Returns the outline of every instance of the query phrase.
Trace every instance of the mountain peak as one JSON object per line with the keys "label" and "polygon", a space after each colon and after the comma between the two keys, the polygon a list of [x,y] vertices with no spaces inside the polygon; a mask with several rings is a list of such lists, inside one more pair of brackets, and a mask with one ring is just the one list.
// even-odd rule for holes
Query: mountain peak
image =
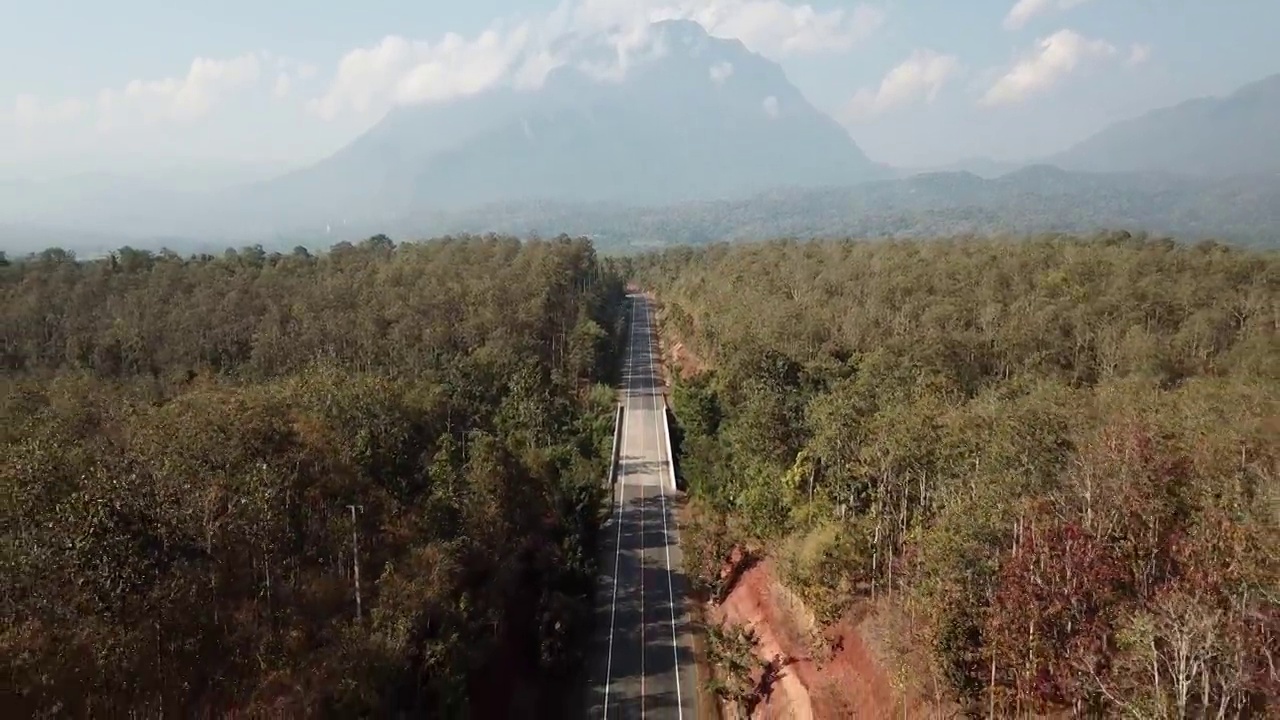
{"label": "mountain peak", "polygon": [[696,58],[711,49],[718,48],[723,52],[740,53],[751,53],[740,40],[713,36],[700,24],[693,20],[676,18],[655,21],[648,26],[648,31],[656,41],[662,43],[667,51],[682,53]]}
{"label": "mountain peak", "polygon": [[[555,69],[548,73],[544,84],[556,87],[576,87],[592,83],[620,84],[648,78],[651,74],[666,75],[665,81],[675,84],[686,84],[694,80],[703,86],[709,80],[717,84],[724,83],[738,68],[752,67],[755,73],[786,84],[781,68],[775,63],[750,51],[740,41],[712,36],[696,21],[685,19],[665,19],[642,25],[615,28],[603,33],[568,36],[554,44]],[[542,90],[542,86],[526,86],[524,90]]]}
{"label": "mountain peak", "polygon": [[663,33],[667,33],[669,37],[693,42],[703,38],[709,38],[710,36],[703,26],[694,20],[682,18],[670,18],[656,21],[650,24],[650,27]]}
{"label": "mountain peak", "polygon": [[357,216],[394,217],[430,210],[452,210],[520,200],[609,201],[645,204],[742,196],[776,186],[840,185],[883,176],[886,172],[869,161],[843,128],[811,105],[787,78],[779,65],[748,50],[740,41],[712,37],[700,24],[687,20],[664,20],[646,25],[563,39],[553,45],[556,65],[541,84],[499,86],[449,103],[399,109],[331,158],[257,191],[264,199],[287,185],[293,206]]}

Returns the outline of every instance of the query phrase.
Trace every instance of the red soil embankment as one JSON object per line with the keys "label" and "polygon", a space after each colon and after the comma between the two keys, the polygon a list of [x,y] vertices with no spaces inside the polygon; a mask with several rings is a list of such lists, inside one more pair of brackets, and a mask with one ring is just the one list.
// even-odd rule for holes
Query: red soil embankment
{"label": "red soil embankment", "polygon": [[908,697],[904,716],[903,695],[896,690],[882,658],[867,638],[867,620],[858,621],[852,618],[835,625],[823,632],[833,650],[824,663],[813,658],[808,629],[811,625],[801,604],[777,579],[772,561],[765,560],[746,571],[722,604],[711,611],[711,619],[749,627],[755,632],[758,643],[755,654],[765,661],[779,659],[782,670],[765,698],[751,716],[759,719],[792,718],[801,719],[936,717],[940,714],[921,699]]}

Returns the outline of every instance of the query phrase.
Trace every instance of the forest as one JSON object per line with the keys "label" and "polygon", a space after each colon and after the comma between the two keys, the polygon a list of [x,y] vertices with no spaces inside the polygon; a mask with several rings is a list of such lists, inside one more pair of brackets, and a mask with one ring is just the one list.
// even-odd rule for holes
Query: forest
{"label": "forest", "polygon": [[188,256],[126,248],[86,262],[59,248],[0,261],[0,441],[3,705],[17,716],[564,716],[588,634],[619,356],[627,280],[653,291],[671,378],[678,468],[692,511],[682,536],[686,567],[712,602],[730,591],[733,564],[767,556],[823,624],[863,612],[888,615],[954,703],[973,714],[1165,718],[1271,718],[1280,701],[1280,252],[1110,233],[994,239],[777,241],[678,248],[630,257],[599,258],[590,240],[460,236],[399,245],[382,235],[317,254],[248,248]]}
{"label": "forest", "polygon": [[1078,717],[1187,718],[1275,718],[1280,701],[1280,253],[1207,243],[1190,245],[1114,232],[1082,237],[1047,235],[1011,240],[960,238],[919,241],[781,241],[672,249],[623,260],[628,272],[655,292],[671,376],[681,482],[687,485],[693,518],[683,535],[687,568],[712,603],[729,592],[735,564],[769,556],[786,584],[824,624],[857,612],[887,613],[961,711],[987,718],[1065,713]]}
{"label": "forest", "polygon": [[623,328],[623,278],[584,238],[521,242],[509,237],[453,237],[402,245],[380,236],[324,252],[265,253],[260,246],[190,257],[123,248],[102,259],[81,262],[59,248],[0,262],[0,364],[3,368],[0,468],[4,593],[0,640],[5,671],[0,700],[11,717],[225,716],[356,717],[556,716],[577,671],[591,614],[595,545],[612,432],[615,372]]}

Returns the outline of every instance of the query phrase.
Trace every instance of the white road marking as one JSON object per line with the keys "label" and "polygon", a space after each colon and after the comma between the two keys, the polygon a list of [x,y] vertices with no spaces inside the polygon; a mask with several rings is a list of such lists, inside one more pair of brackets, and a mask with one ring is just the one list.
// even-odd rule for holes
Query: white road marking
{"label": "white road marking", "polygon": [[[635,361],[634,354],[637,335],[641,335],[648,341],[647,354],[654,428],[658,454],[655,473],[660,490],[661,506],[673,652],[678,718],[683,720],[683,707],[679,671],[678,635],[675,616],[674,590],[664,482],[662,478],[663,444],[667,444],[667,459],[674,478],[674,468],[669,439],[663,441],[659,412],[665,412],[665,401],[659,402],[659,376],[653,361],[653,343],[650,312],[647,304],[638,297],[632,299],[632,325],[629,335],[624,388],[623,431],[619,451],[620,456],[625,457],[626,440],[626,419],[630,414],[630,403],[634,388]],[[612,682],[612,663],[621,550],[622,516],[625,495],[626,475],[619,462],[618,481],[620,486],[616,495],[615,515],[618,526],[615,550],[615,564],[604,703],[604,718],[608,718],[609,700]],[[643,575],[644,553],[644,492],[640,496],[640,593],[641,681],[640,698],[642,719],[645,712],[644,634],[645,630]],[[638,333],[642,318],[645,332]],[[647,484],[644,479],[636,479],[641,486]]]}
{"label": "white road marking", "polygon": [[[616,494],[615,517],[618,527],[615,545],[615,563],[612,598],[604,704],[604,718],[608,717],[608,705],[611,683],[612,654],[616,613],[616,607],[622,531],[622,509],[626,483],[619,462],[619,487]],[[619,452],[620,458],[625,458],[626,438],[625,423],[629,412],[633,367],[635,318],[633,305],[632,326],[628,343],[628,356],[625,368],[625,384],[623,422],[621,428],[623,433],[620,443]]]}
{"label": "white road marking", "polygon": [[[647,623],[644,608],[644,540],[645,536],[644,513],[646,504],[644,494],[641,490],[640,501],[640,516],[639,520],[640,534],[640,550],[638,556],[640,587],[639,593],[640,601],[640,714],[642,720],[645,714],[646,677],[645,672],[645,631]],[[634,318],[636,305],[643,306],[638,297],[633,302],[633,316]],[[647,312],[644,336],[649,338],[647,324]]]}
{"label": "white road marking", "polygon": [[[657,412],[665,413],[665,401],[658,403],[659,379],[653,362],[650,362],[651,385],[654,391],[652,395],[655,415],[654,429],[657,440],[659,482],[664,538],[664,548],[666,556],[666,567],[668,582],[670,622],[672,636],[673,666],[676,683],[678,718],[683,719],[683,708],[679,675],[680,667],[679,661],[672,572],[670,553],[670,537],[668,533],[664,483],[661,477],[663,438],[657,418]],[[674,473],[674,463],[668,438],[667,448],[668,452],[667,462],[672,463],[672,473]],[[648,306],[646,302],[646,326],[650,328]],[[653,338],[649,336],[649,349],[652,354]]]}

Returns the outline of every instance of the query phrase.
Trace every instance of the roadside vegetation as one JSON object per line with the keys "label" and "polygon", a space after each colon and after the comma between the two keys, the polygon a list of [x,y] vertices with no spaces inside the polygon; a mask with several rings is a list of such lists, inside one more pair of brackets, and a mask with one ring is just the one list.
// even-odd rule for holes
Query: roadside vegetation
{"label": "roadside vegetation", "polygon": [[678,423],[680,473],[692,497],[692,520],[684,535],[688,570],[713,602],[731,588],[734,560],[772,555],[785,581],[826,624],[870,603],[911,619],[901,624],[957,701],[977,714],[1003,717],[1064,711],[1084,716],[1163,718],[1275,717],[1280,701],[1280,254],[1211,244],[1187,245],[1111,233],[1086,238],[1043,236],[1014,241],[958,239],[911,242],[779,242],[672,249],[631,259],[629,272],[658,295],[664,343],[675,352],[673,404]]}
{"label": "roadside vegetation", "polygon": [[768,690],[757,677],[763,678],[765,666],[755,655],[757,641],[753,633],[748,629],[726,623],[718,624],[708,623],[702,628],[706,641],[708,663],[717,671],[707,682],[709,688],[723,705],[722,709],[733,713],[734,717],[748,718]]}
{"label": "roadside vegetation", "polygon": [[501,715],[556,716],[579,662],[591,615],[595,539],[610,448],[614,373],[622,332],[623,283],[587,241],[462,237],[402,245],[377,237],[322,254],[269,254],[256,247],[198,258],[122,249],[108,258],[83,263],[56,249],[0,265],[1,366],[0,485],[5,589],[0,614],[4,706],[10,716],[223,716],[364,717]]}

